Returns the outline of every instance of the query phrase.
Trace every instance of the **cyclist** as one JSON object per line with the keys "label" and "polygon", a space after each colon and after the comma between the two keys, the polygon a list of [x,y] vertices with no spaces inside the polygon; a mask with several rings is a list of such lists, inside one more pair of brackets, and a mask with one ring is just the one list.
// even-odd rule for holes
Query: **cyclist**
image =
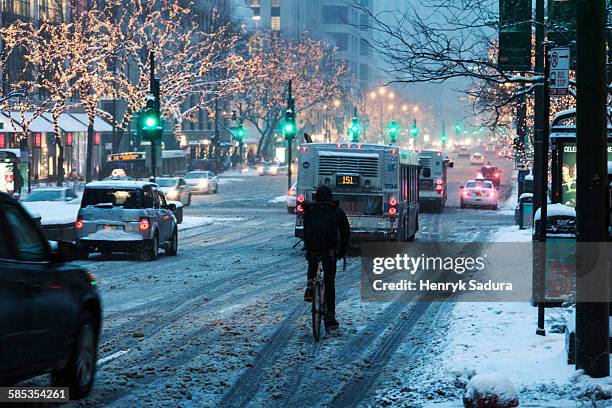
{"label": "cyclist", "polygon": [[337,259],[345,257],[349,242],[350,228],[346,214],[339,206],[337,201],[332,201],[332,192],[329,187],[323,186],[318,188],[315,198],[316,202],[307,203],[304,207],[304,239],[306,255],[308,262],[307,286],[304,296],[305,301],[312,302],[313,294],[313,281],[316,274],[318,265],[317,258],[321,258],[324,272],[324,278],[326,310],[325,322],[328,329],[335,329],[339,327],[335,314],[335,286],[336,264]]}

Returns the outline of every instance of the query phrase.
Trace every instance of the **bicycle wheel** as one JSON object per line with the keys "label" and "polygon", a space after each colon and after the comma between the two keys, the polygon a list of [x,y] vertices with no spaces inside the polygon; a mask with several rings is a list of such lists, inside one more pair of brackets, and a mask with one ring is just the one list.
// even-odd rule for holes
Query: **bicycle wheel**
{"label": "bicycle wheel", "polygon": [[312,313],[312,324],[313,334],[315,341],[320,341],[321,324],[321,320],[322,312],[321,314],[322,303],[322,299],[321,282],[317,280],[314,281],[313,288]]}

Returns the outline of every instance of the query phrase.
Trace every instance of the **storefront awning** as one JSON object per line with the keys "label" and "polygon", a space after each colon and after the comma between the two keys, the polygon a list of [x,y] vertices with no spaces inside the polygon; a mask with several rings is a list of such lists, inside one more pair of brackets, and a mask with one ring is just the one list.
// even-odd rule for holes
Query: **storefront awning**
{"label": "storefront awning", "polygon": [[[40,116],[36,116],[29,125],[29,129],[31,132],[50,133],[54,132],[53,126],[51,122]],[[22,114],[21,112],[12,111],[10,114],[12,119],[17,123],[22,123],[32,119],[33,113],[31,112],[26,112]]]}
{"label": "storefront awning", "polygon": [[[59,117],[58,125],[62,131],[67,132],[87,132],[87,126],[82,123],[67,113],[62,113]],[[50,122],[52,122],[52,118],[50,113],[46,112],[42,116]]]}
{"label": "storefront awning", "polygon": [[[112,132],[113,129],[112,126],[99,116],[96,116],[94,122],[94,132]],[[70,113],[70,117],[71,116],[86,126],[88,125],[89,121],[88,115],[84,113]]]}

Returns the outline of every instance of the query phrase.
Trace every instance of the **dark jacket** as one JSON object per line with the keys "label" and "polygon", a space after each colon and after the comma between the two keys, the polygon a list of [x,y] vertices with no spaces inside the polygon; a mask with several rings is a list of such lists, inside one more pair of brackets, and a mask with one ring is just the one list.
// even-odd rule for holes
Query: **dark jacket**
{"label": "dark jacket", "polygon": [[321,253],[334,250],[338,257],[344,257],[348,247],[350,235],[350,228],[347,217],[343,210],[339,207],[338,202],[326,202],[320,203],[308,202],[303,205],[304,209],[304,240],[307,253]]}

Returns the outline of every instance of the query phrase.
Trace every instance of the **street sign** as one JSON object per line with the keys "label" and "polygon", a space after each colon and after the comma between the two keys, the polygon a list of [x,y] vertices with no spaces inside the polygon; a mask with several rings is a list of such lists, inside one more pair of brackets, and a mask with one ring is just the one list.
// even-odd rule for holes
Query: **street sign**
{"label": "street sign", "polygon": [[529,71],[531,68],[532,27],[531,29],[532,11],[532,4],[531,0],[499,0],[499,40],[498,63],[499,69],[506,71]]}
{"label": "street sign", "polygon": [[556,97],[568,95],[569,89],[569,78],[570,56],[570,47],[558,47],[552,49],[549,54],[550,62],[549,87],[550,91],[550,96]]}

